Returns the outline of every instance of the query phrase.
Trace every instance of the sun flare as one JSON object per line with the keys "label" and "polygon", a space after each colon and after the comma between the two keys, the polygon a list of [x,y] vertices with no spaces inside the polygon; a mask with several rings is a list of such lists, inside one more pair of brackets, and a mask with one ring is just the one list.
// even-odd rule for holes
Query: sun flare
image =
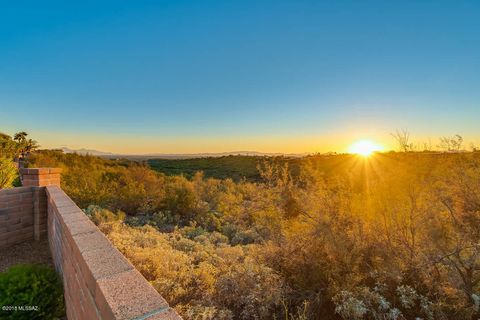
{"label": "sun flare", "polygon": [[348,152],[360,155],[366,157],[370,156],[373,153],[378,151],[382,151],[384,148],[380,145],[370,140],[360,140],[351,145]]}

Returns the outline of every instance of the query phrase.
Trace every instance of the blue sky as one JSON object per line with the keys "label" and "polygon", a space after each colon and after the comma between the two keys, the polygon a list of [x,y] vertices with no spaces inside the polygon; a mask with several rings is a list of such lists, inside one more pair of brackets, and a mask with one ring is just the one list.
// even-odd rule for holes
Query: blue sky
{"label": "blue sky", "polygon": [[242,150],[278,152],[344,151],[355,139],[368,138],[389,145],[388,134],[398,128],[408,128],[419,141],[460,133],[469,141],[480,142],[480,1],[182,1],[25,1],[0,5],[0,130],[9,133],[19,130],[29,131],[44,147],[85,147],[125,153],[163,152],[208,152]]}

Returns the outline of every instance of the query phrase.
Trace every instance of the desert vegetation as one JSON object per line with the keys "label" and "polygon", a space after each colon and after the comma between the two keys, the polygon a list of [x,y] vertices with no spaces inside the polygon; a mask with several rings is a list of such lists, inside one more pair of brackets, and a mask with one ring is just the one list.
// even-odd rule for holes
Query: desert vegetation
{"label": "desert vegetation", "polygon": [[480,152],[412,152],[377,153],[368,158],[352,155],[317,155],[300,159],[274,158],[257,159],[258,181],[206,178],[200,171],[190,177],[162,174],[141,163],[110,160],[51,151],[38,152],[30,156],[29,166],[63,166],[62,187],[151,283],[185,319],[477,319],[480,315]]}
{"label": "desert vegetation", "polygon": [[4,188],[8,188],[19,184],[18,178],[17,167],[14,161],[20,161],[32,151],[34,151],[38,146],[37,142],[28,138],[28,134],[25,132],[18,132],[12,137],[6,134],[0,132],[0,189]]}
{"label": "desert vegetation", "polygon": [[197,171],[202,171],[205,178],[211,178],[224,179],[229,178],[235,181],[239,181],[243,179],[251,181],[260,181],[261,178],[257,169],[258,163],[262,160],[263,156],[255,156],[229,155],[230,156],[196,158],[190,159],[149,159],[147,162],[152,169],[167,175],[183,175],[188,178],[192,178]]}

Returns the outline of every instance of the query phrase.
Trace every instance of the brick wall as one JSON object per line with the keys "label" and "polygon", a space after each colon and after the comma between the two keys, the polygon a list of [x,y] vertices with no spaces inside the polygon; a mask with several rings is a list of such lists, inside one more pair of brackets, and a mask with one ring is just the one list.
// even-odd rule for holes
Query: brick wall
{"label": "brick wall", "polygon": [[47,213],[46,202],[45,185],[60,185],[60,169],[54,168],[42,168],[38,169],[20,169],[24,187],[0,190],[0,247],[12,245],[33,239],[38,240],[46,236],[47,230]]}
{"label": "brick wall", "polygon": [[0,247],[16,244],[25,241],[34,239],[38,240],[46,235],[47,227],[47,222],[46,197],[44,188],[30,187],[23,187],[19,188],[7,189],[0,190]]}
{"label": "brick wall", "polygon": [[0,242],[9,245],[21,241],[37,239],[48,234],[49,244],[55,266],[63,281],[67,316],[69,320],[84,319],[92,320],[99,319],[170,320],[182,320],[177,314],[148,282],[110,242],[102,233],[61,189],[58,169],[22,169],[22,182],[30,186],[0,191]]}

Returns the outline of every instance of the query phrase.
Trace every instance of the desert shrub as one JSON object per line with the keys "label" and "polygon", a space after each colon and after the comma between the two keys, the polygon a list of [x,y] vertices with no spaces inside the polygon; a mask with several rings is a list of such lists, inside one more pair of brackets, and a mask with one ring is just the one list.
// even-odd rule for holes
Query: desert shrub
{"label": "desert shrub", "polygon": [[146,214],[131,216],[130,215],[126,216],[125,223],[133,227],[140,227],[145,225],[149,225],[157,228],[162,231],[173,231],[175,224],[174,220],[171,215],[165,213],[161,211],[156,213],[150,214]]}
{"label": "desert shrub", "polygon": [[25,311],[9,311],[3,308],[0,311],[0,319],[58,319],[64,316],[65,311],[64,307],[63,292],[62,284],[57,274],[52,268],[40,265],[17,265],[12,267],[4,273],[0,273],[0,304],[2,307],[9,306],[22,306],[39,307],[35,310]]}
{"label": "desert shrub", "polygon": [[97,225],[125,220],[126,214],[120,211],[118,211],[115,213],[101,207],[93,205],[89,205],[84,211],[87,216]]}
{"label": "desert shrub", "polygon": [[12,187],[13,182],[14,182],[17,177],[17,169],[15,165],[11,159],[5,158],[0,157],[0,189]]}
{"label": "desert shrub", "polygon": [[269,319],[281,305],[281,297],[283,293],[283,283],[279,275],[270,268],[249,258],[240,246],[232,247],[227,244],[228,238],[217,232],[209,233],[195,226],[181,228],[169,233],[163,233],[151,226],[133,227],[117,222],[107,229],[102,228],[106,224],[101,222],[100,226],[110,240],[136,267],[169,302],[187,319],[237,319],[237,315],[241,315],[240,319]]}
{"label": "desert shrub", "polygon": [[189,305],[191,304],[183,305],[176,305],[176,310],[181,314],[182,314],[185,319],[196,320],[231,320],[235,319],[233,313],[229,310],[223,310],[216,307],[209,307],[198,305]]}
{"label": "desert shrub", "polygon": [[175,218],[176,216],[178,222],[189,221],[194,218],[199,200],[192,183],[183,177],[171,177],[166,188],[166,193],[164,201],[164,205],[167,211],[171,213]]}
{"label": "desert shrub", "polygon": [[90,205],[87,209],[84,210],[85,214],[104,232],[108,232],[112,228],[115,223],[124,221],[126,217],[125,213],[118,211],[115,213],[107,209],[94,205]]}
{"label": "desert shrub", "polygon": [[270,268],[265,266],[250,258],[246,258],[240,263],[229,264],[227,269],[222,268],[216,281],[215,299],[217,304],[231,311],[236,315],[238,319],[270,319],[275,313],[281,303],[283,291],[283,285],[281,277]]}

